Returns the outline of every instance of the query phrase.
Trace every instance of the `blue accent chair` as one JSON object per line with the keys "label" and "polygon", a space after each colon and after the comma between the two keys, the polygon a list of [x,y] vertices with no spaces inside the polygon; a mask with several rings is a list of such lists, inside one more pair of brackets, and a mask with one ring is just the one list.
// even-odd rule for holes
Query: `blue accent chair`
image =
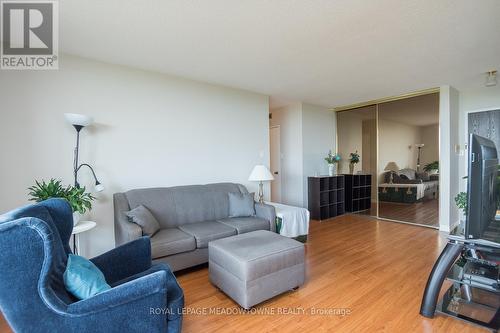
{"label": "blue accent chair", "polygon": [[63,278],[68,256],[71,252],[69,242],[73,226],[72,211],[68,203],[62,199],[50,199],[39,203],[23,207],[0,216],[0,308],[14,332],[120,332],[180,332],[182,324],[182,310],[184,306],[183,292],[167,264],[152,264],[150,240],[147,236],[118,247],[91,260],[103,273],[112,288],[85,300],[77,300],[65,289]]}

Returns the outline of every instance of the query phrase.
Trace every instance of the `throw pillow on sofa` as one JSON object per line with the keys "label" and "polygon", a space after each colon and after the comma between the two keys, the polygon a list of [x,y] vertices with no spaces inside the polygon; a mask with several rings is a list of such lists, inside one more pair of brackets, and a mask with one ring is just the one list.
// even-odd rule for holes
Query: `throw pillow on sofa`
{"label": "throw pillow on sofa", "polygon": [[412,169],[406,168],[404,169],[402,169],[398,172],[400,176],[403,175],[405,175],[409,180],[413,180],[416,179],[416,171]]}
{"label": "throw pillow on sofa", "polygon": [[148,209],[145,206],[141,205],[137,207],[125,213],[125,214],[129,219],[132,222],[140,226],[142,230],[143,235],[152,237],[156,232],[160,230],[160,225],[156,219]]}
{"label": "throw pillow on sofa", "polygon": [[229,200],[229,217],[244,217],[255,216],[256,212],[255,213],[254,198],[254,193],[244,194],[237,193],[233,193],[229,192],[228,194]]}

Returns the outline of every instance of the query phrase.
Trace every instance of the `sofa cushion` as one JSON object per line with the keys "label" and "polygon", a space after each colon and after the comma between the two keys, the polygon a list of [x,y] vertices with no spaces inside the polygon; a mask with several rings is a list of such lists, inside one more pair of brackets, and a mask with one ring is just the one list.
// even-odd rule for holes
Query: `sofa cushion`
{"label": "sofa cushion", "polygon": [[151,239],[152,254],[152,258],[154,259],[171,255],[184,252],[191,251],[196,249],[196,242],[194,237],[182,231],[177,228],[160,229]]}
{"label": "sofa cushion", "polygon": [[188,234],[193,236],[196,240],[196,248],[207,248],[210,241],[231,236],[236,235],[237,233],[236,229],[219,222],[213,221],[203,221],[205,222],[200,222],[181,225],[178,228]]}
{"label": "sofa cushion", "polygon": [[270,225],[268,221],[264,219],[256,217],[236,217],[234,218],[230,218],[219,220],[217,221],[219,222],[236,229],[238,234],[246,233],[257,230],[270,230]]}
{"label": "sofa cushion", "polygon": [[245,194],[239,193],[232,193],[228,193],[229,203],[229,217],[247,217],[255,215],[254,198],[254,193]]}
{"label": "sofa cushion", "polygon": [[160,225],[156,219],[146,207],[140,204],[139,206],[125,213],[131,222],[135,223],[141,227],[143,235],[152,236],[160,229]]}

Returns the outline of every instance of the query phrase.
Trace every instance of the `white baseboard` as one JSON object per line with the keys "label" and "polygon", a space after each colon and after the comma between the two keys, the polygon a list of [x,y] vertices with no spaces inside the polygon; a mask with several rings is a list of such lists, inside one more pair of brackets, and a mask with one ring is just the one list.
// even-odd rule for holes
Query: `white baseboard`
{"label": "white baseboard", "polygon": [[443,232],[450,233],[450,231],[454,229],[456,226],[460,224],[460,222],[459,220],[454,222],[450,225],[440,225],[439,230]]}

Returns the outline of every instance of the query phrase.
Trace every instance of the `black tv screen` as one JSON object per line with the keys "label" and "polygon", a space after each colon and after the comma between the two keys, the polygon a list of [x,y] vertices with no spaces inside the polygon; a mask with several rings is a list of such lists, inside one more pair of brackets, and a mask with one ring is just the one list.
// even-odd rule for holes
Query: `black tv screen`
{"label": "black tv screen", "polygon": [[471,133],[469,140],[468,179],[468,200],[466,221],[465,228],[465,237],[469,239],[480,239],[500,243],[500,221],[496,221],[497,201],[497,176],[498,164],[497,151],[494,143],[490,140]]}

